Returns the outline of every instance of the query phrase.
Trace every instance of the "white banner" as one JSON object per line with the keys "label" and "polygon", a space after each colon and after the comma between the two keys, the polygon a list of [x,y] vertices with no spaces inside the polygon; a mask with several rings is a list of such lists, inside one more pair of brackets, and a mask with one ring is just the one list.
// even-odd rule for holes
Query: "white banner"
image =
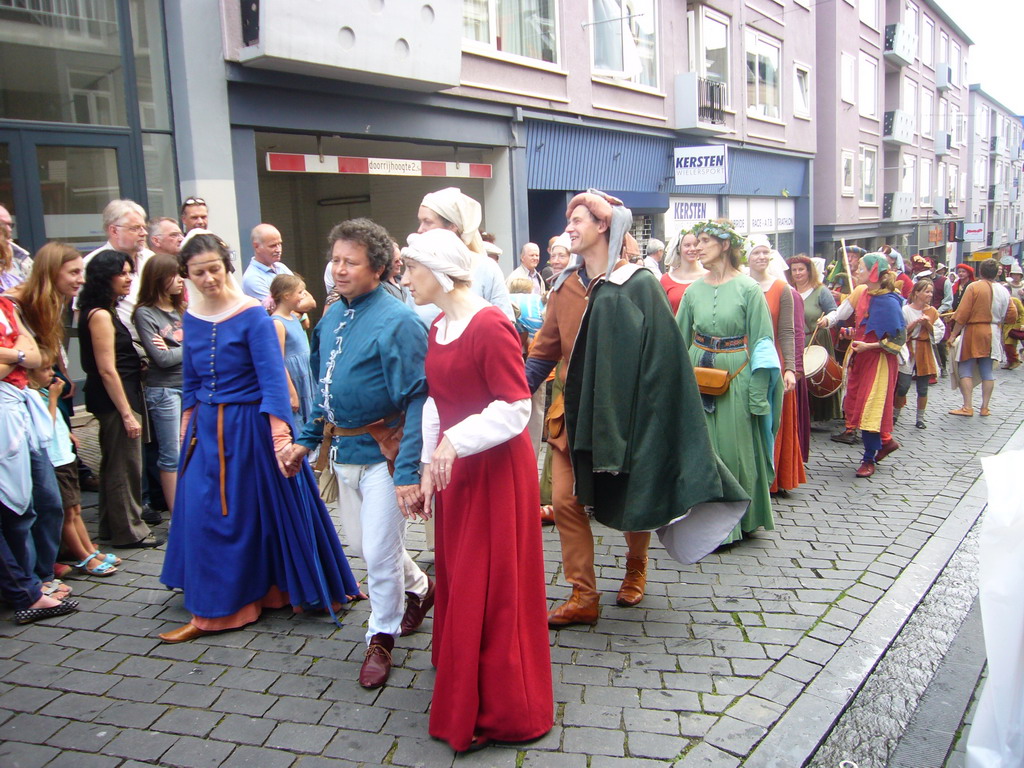
{"label": "white banner", "polygon": [[696,223],[714,219],[719,217],[717,197],[681,197],[669,196],[669,207],[665,214],[665,238],[670,239],[683,230],[692,228]]}
{"label": "white banner", "polygon": [[727,183],[727,153],[725,145],[708,145],[710,146],[676,147],[674,153],[675,184],[683,186],[688,185],[723,184]]}
{"label": "white banner", "polygon": [[985,228],[983,222],[970,222],[964,224],[964,242],[985,242]]}

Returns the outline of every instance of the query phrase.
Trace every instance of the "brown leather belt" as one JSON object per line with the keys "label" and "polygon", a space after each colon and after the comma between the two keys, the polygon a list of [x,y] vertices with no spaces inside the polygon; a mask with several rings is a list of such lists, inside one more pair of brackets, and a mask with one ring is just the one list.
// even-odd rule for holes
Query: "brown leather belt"
{"label": "brown leather belt", "polygon": [[[325,469],[328,462],[332,439],[337,436],[357,436],[369,433],[377,443],[388,464],[389,472],[393,474],[395,461],[404,426],[404,413],[399,412],[366,425],[352,428],[340,427],[325,420],[323,427],[323,437],[315,469],[320,472]],[[387,422],[397,422],[392,426],[387,426]]]}

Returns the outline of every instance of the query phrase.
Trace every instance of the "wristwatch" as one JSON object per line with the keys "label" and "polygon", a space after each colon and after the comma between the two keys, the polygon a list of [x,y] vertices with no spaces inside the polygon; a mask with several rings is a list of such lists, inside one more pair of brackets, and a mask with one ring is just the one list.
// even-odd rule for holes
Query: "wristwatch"
{"label": "wristwatch", "polygon": [[26,353],[22,350],[19,349],[17,352],[17,365],[24,365],[26,357]]}

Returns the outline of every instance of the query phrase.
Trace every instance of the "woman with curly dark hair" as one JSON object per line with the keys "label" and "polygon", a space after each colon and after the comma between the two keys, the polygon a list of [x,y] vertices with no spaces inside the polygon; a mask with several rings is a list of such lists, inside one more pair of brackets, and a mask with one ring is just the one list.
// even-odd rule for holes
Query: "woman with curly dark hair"
{"label": "woman with curly dark hair", "polygon": [[99,497],[99,539],[111,538],[115,548],[156,547],[164,540],[155,536],[141,518],[142,445],[145,408],[142,386],[142,363],[135,349],[129,330],[118,317],[116,305],[130,291],[134,266],[131,256],[120,251],[106,250],[95,255],[86,267],[86,281],[79,295],[79,330],[82,364],[87,376],[84,390],[86,407],[99,421],[99,440],[102,454]]}

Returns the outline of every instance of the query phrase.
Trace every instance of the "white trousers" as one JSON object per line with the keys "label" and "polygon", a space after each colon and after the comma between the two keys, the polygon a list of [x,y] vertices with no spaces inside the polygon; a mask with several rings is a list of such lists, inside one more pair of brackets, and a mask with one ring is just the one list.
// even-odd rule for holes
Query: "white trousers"
{"label": "white trousers", "polygon": [[371,609],[366,638],[368,644],[373,634],[384,633],[398,637],[405,608],[405,591],[421,596],[427,594],[428,577],[416,564],[405,549],[406,520],[399,511],[394,483],[385,462],[369,465],[333,464],[338,483],[337,505],[347,542],[347,552],[363,558],[367,569],[367,588],[370,599]]}

